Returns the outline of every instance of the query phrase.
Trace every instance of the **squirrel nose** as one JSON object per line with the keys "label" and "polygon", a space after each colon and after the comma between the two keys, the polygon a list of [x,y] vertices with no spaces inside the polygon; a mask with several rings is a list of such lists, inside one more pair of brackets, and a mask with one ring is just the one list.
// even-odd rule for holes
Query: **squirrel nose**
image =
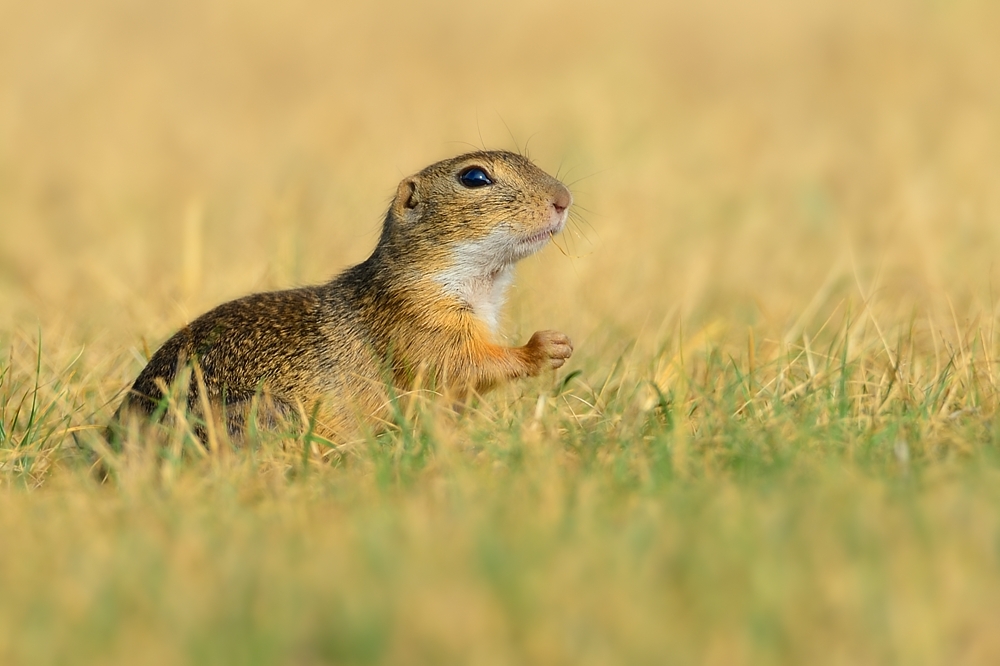
{"label": "squirrel nose", "polygon": [[561,214],[569,207],[572,202],[572,196],[566,187],[561,186],[554,195],[552,201],[552,205],[557,214]]}

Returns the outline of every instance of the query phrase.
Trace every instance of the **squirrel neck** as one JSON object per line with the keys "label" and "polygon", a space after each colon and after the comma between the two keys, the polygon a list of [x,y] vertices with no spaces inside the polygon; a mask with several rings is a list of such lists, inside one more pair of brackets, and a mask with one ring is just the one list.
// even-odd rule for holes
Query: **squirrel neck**
{"label": "squirrel neck", "polygon": [[361,302],[377,304],[376,312],[393,313],[388,319],[406,322],[407,327],[422,323],[425,329],[437,329],[446,321],[469,319],[465,325],[473,325],[475,319],[495,335],[498,330],[501,310],[505,300],[506,292],[513,279],[513,264],[499,264],[482,261],[474,248],[459,246],[454,249],[448,265],[436,271],[428,271],[425,266],[415,265],[405,257],[397,257],[380,243],[366,261],[349,269],[330,284],[349,285]]}
{"label": "squirrel neck", "polygon": [[495,336],[499,327],[500,313],[504,304],[507,290],[513,280],[513,264],[486,266],[476,262],[462,247],[456,249],[453,263],[447,268],[430,276],[434,284],[446,298],[459,303],[484,324]]}

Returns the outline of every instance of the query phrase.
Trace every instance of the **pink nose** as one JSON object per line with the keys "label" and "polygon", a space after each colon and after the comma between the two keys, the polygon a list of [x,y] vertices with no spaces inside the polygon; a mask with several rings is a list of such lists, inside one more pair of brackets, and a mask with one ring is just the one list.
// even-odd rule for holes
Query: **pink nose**
{"label": "pink nose", "polygon": [[561,214],[572,204],[572,197],[567,188],[561,186],[554,195],[552,201],[552,205],[557,214]]}

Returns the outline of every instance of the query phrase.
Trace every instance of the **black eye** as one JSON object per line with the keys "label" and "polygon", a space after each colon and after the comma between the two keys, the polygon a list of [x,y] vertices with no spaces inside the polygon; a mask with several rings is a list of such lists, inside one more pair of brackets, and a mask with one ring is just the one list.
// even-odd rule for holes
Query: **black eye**
{"label": "black eye", "polygon": [[477,188],[487,186],[493,184],[493,182],[488,175],[482,168],[476,167],[471,167],[464,170],[459,174],[458,179],[465,187],[472,188]]}

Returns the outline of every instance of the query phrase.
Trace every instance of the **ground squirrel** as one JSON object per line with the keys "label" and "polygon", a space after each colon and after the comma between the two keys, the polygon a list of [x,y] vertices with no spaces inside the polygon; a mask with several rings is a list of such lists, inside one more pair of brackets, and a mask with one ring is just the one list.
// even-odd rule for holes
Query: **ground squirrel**
{"label": "ground squirrel", "polygon": [[418,378],[456,396],[485,391],[499,383],[562,366],[574,350],[568,336],[556,331],[537,331],[523,347],[505,347],[494,342],[499,314],[515,263],[541,249],[565,225],[572,198],[567,188],[523,156],[502,150],[467,153],[432,165],[401,181],[384,220],[380,240],[369,258],[322,285],[252,295],[217,306],[172,336],[151,358],[122,403],[113,422],[120,423],[126,414],[147,418],[156,412],[165,386],[173,383],[185,366],[197,365],[188,390],[189,408],[200,412],[199,385],[204,387],[211,406],[223,408],[231,432],[243,426],[253,396],[265,394],[278,410],[299,413],[320,401],[329,426],[354,418],[379,417],[388,404],[388,387],[405,393]]}

